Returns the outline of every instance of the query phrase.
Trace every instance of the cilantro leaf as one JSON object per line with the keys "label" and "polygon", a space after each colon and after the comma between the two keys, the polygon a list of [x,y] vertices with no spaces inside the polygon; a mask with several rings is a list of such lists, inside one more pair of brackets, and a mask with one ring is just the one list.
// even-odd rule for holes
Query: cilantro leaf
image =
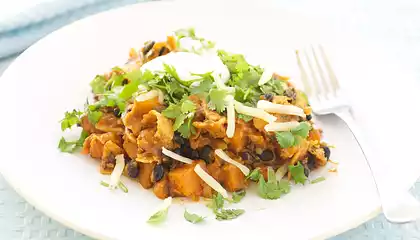
{"label": "cilantro leaf", "polygon": [[272,79],[265,84],[259,87],[263,94],[270,93],[274,95],[282,95],[284,94],[284,90],[283,85],[286,84],[285,82],[281,80],[276,80]]}
{"label": "cilantro leaf", "polygon": [[223,208],[224,204],[224,200],[223,196],[219,193],[215,194],[217,195],[213,195],[211,203],[206,206],[208,207],[214,211],[216,211]]}
{"label": "cilantro leaf", "polygon": [[213,81],[214,80],[208,79],[203,79],[197,87],[195,87],[191,88],[191,94],[206,94],[206,96],[212,87]]}
{"label": "cilantro leaf", "polygon": [[182,113],[187,114],[185,113],[194,112],[196,109],[196,105],[190,100],[187,99],[182,102],[181,109]]}
{"label": "cilantro leaf", "polygon": [[96,111],[97,110],[93,111],[88,111],[87,114],[89,122],[93,124],[94,125],[99,121],[103,114],[101,111]]}
{"label": "cilantro leaf", "polygon": [[246,195],[246,191],[244,190],[239,190],[241,191],[234,192],[232,193],[232,197],[233,203],[237,203],[241,201],[244,196]]}
{"label": "cilantro leaf", "polygon": [[268,176],[267,183],[262,175],[260,175],[258,185],[258,193],[262,198],[271,200],[280,198],[281,196],[282,195],[288,193],[290,190],[290,186],[288,182],[283,180],[279,181],[276,180],[275,174],[273,169],[268,167],[267,172],[268,170]]}
{"label": "cilantro leaf", "polygon": [[178,129],[178,131],[181,135],[183,138],[187,138],[188,139],[191,135],[196,133],[195,130],[194,126],[192,126],[192,124],[193,116],[189,117],[184,121],[184,122]]}
{"label": "cilantro leaf", "polygon": [[97,75],[90,83],[91,89],[92,87],[92,92],[95,94],[101,94],[105,92],[105,86],[107,81],[106,80],[104,77],[105,76]]}
{"label": "cilantro leaf", "polygon": [[257,168],[256,168],[250,172],[248,176],[247,175],[246,179],[249,179],[253,181],[258,181],[260,177],[261,174],[260,169],[258,166]]}
{"label": "cilantro leaf", "polygon": [[167,73],[174,78],[179,82],[181,82],[181,80],[175,68],[172,66],[165,63],[163,64],[165,72]]}
{"label": "cilantro leaf", "polygon": [[215,212],[216,218],[216,219],[220,221],[225,220],[229,220],[234,219],[241,215],[246,211],[242,209],[223,209],[219,212]]}
{"label": "cilantro leaf", "polygon": [[311,184],[313,184],[321,182],[326,180],[325,177],[321,176],[323,177],[319,177],[315,179],[310,181]]}
{"label": "cilantro leaf", "polygon": [[73,125],[80,123],[80,116],[84,113],[80,111],[78,111],[74,109],[72,112],[67,112],[66,111],[65,116],[61,121],[61,127],[62,131],[63,131],[68,128],[70,129]]}
{"label": "cilantro leaf", "polygon": [[72,153],[73,153],[76,147],[76,143],[74,142],[70,142],[66,141],[64,137],[62,137],[59,142],[58,148],[59,148],[61,152]]}
{"label": "cilantro leaf", "polygon": [[301,122],[298,126],[290,130],[293,135],[301,136],[299,137],[306,138],[308,136],[309,132],[310,128],[311,129],[310,125],[305,122]]}
{"label": "cilantro leaf", "polygon": [[248,122],[252,120],[254,118],[251,116],[247,115],[239,113],[238,115],[237,113],[237,117],[241,119],[246,122]]}
{"label": "cilantro leaf", "polygon": [[209,98],[210,100],[208,103],[209,108],[214,109],[218,112],[220,113],[224,111],[226,107],[225,102],[225,100],[224,100],[227,95],[227,91],[223,89],[211,89],[209,94]]}
{"label": "cilantro leaf", "polygon": [[284,132],[276,132],[275,134],[277,141],[282,148],[287,148],[295,145],[296,140],[292,133],[288,131]]}
{"label": "cilantro leaf", "polygon": [[134,80],[124,86],[118,96],[120,96],[118,97],[124,100],[127,100],[131,98],[134,93],[138,91],[138,88],[140,84],[140,80]]}
{"label": "cilantro leaf", "polygon": [[304,172],[304,166],[299,162],[298,161],[297,165],[289,165],[288,167],[292,177],[294,179],[295,183],[299,183],[304,184],[307,178]]}
{"label": "cilantro leaf", "polygon": [[119,74],[113,73],[110,79],[106,82],[105,89],[106,90],[110,90],[116,87],[122,86],[122,83],[124,79],[124,76]]}
{"label": "cilantro leaf", "polygon": [[178,130],[181,126],[182,125],[183,125],[185,120],[187,117],[187,115],[183,114],[181,114],[177,116],[173,125],[173,129],[174,131]]}
{"label": "cilantro leaf", "polygon": [[168,212],[168,207],[157,212],[150,217],[147,222],[153,224],[158,224],[166,220]]}
{"label": "cilantro leaf", "polygon": [[189,222],[194,223],[192,224],[198,223],[203,221],[205,217],[200,216],[196,214],[190,213],[185,209],[184,214],[184,218]]}
{"label": "cilantro leaf", "polygon": [[59,148],[61,152],[74,153],[78,148],[82,147],[85,140],[89,135],[89,133],[83,130],[78,140],[76,141],[66,141],[64,137],[61,138],[59,142],[58,148]]}
{"label": "cilantro leaf", "polygon": [[162,114],[166,117],[171,118],[173,119],[182,114],[180,105],[174,104],[170,104],[166,109],[162,111]]}

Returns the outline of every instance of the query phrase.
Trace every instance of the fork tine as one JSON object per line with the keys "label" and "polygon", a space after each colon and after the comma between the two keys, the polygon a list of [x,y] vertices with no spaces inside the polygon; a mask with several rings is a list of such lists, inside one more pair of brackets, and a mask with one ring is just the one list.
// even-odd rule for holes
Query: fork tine
{"label": "fork tine", "polygon": [[317,76],[312,62],[307,51],[305,50],[304,49],[304,53],[308,67],[309,67],[309,71],[311,75],[313,84],[314,85],[314,89],[316,97],[319,98],[322,93],[321,91],[321,87],[319,83],[318,76]]}
{"label": "fork tine", "polygon": [[310,96],[312,95],[312,89],[310,86],[308,76],[303,65],[301,60],[299,51],[297,50],[295,51],[298,65],[301,75],[301,79],[303,84],[304,90],[307,95]]}
{"label": "fork tine", "polygon": [[311,45],[311,49],[315,64],[318,70],[318,73],[321,80],[321,82],[325,91],[324,94],[327,98],[328,96],[329,91],[330,93],[329,87],[329,83],[328,83],[325,75],[324,70],[321,65],[317,55],[318,55],[315,50],[313,46],[314,45]]}
{"label": "fork tine", "polygon": [[340,88],[340,86],[337,78],[332,68],[327,56],[326,55],[324,49],[322,45],[319,45],[319,49],[321,54],[321,56],[325,65],[326,70],[328,74],[330,81],[332,85],[334,94],[337,94],[337,92]]}

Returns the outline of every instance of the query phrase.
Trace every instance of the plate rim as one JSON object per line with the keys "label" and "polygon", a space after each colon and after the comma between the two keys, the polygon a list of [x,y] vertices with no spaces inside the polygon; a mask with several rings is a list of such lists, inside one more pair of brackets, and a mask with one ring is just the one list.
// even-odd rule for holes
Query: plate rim
{"label": "plate rim", "polygon": [[[37,210],[66,227],[90,237],[97,239],[115,239],[108,236],[104,235],[99,232],[86,228],[74,221],[70,221],[64,216],[59,214],[55,214],[54,211],[50,211],[48,207],[41,202],[31,197],[30,192],[23,190],[21,182],[18,177],[13,177],[13,174],[5,167],[0,167],[0,173],[13,190],[17,192],[22,198],[37,209]],[[43,37],[34,43],[18,56],[14,59],[0,76],[0,79],[4,78],[3,76],[8,72],[11,66],[15,64],[16,61],[26,56],[31,49],[40,42],[41,42],[60,32],[65,29],[81,23],[90,19],[95,18],[100,15],[105,15],[111,12],[123,11],[126,9],[132,8],[139,5],[143,6],[146,5],[169,5],[186,3],[190,1],[177,1],[179,2],[171,1],[152,1],[148,2],[141,2],[118,7],[101,12],[79,19],[57,29]],[[381,207],[379,206],[359,218],[350,220],[344,224],[331,229],[323,233],[313,237],[312,239],[324,239],[336,236],[354,228],[372,219],[381,213]],[[295,11],[284,9],[287,11],[293,12]]]}

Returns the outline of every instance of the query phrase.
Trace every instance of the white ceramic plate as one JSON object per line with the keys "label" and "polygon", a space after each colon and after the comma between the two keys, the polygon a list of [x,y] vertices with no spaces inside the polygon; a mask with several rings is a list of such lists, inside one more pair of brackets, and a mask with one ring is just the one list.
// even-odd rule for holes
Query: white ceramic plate
{"label": "white ceramic plate", "polygon": [[[293,76],[296,69],[293,57],[293,48],[321,40],[325,32],[312,19],[266,6],[255,6],[242,3],[240,11],[226,5],[222,8],[216,6],[190,5],[183,3],[162,2],[136,5],[100,14],[72,24],[44,38],[21,55],[4,74],[1,80],[3,92],[0,96],[4,111],[11,117],[2,118],[2,143],[1,172],[14,188],[34,206],[66,225],[95,238],[106,239],[161,239],[178,237],[184,239],[213,239],[224,238],[253,239],[257,237],[287,239],[299,239],[322,238],[334,235],[356,226],[377,214],[380,206],[368,167],[350,133],[341,122],[326,120],[320,123],[325,131],[326,138],[337,147],[332,153],[332,157],[340,162],[338,174],[328,174],[326,182],[294,188],[291,193],[276,201],[262,200],[251,190],[245,199],[236,207],[245,209],[247,213],[233,221],[217,222],[208,209],[198,203],[176,204],[170,208],[168,220],[160,226],[151,226],[146,223],[147,218],[161,203],[151,192],[143,189],[137,184],[126,179],[129,194],[120,191],[110,192],[98,183],[107,177],[99,174],[97,162],[84,156],[64,154],[58,151],[57,144],[61,134],[59,122],[66,110],[82,107],[90,90],[88,83],[96,74],[105,72],[111,67],[125,62],[130,47],[140,47],[146,40],[163,38],[167,33],[180,27],[195,26],[197,31],[210,39],[214,39],[229,50],[248,53],[265,62],[269,62]],[[204,224],[193,225],[183,219],[184,207],[208,216]],[[402,182],[406,187],[411,184],[418,168],[412,168],[407,174],[411,176]]]}

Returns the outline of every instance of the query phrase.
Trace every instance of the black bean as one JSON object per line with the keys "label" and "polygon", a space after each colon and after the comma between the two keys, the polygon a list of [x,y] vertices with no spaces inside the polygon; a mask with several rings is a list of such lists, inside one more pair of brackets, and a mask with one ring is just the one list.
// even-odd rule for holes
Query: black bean
{"label": "black bean", "polygon": [[274,156],[274,154],[272,150],[267,149],[263,151],[260,155],[260,159],[264,161],[269,161],[273,160]]}
{"label": "black bean", "polygon": [[330,158],[330,154],[331,154],[330,150],[328,146],[323,146],[324,151],[324,155],[327,160],[331,159]]}
{"label": "black bean", "polygon": [[185,139],[181,136],[179,132],[175,132],[174,135],[174,141],[179,144],[181,145],[185,144],[186,139]]}
{"label": "black bean", "polygon": [[264,94],[264,98],[269,101],[271,102],[273,99],[273,94],[269,93],[265,93],[267,94]]}
{"label": "black bean", "polygon": [[142,54],[143,53],[145,55],[152,49],[155,43],[155,41],[151,41],[146,44],[145,45],[143,48]]}
{"label": "black bean", "polygon": [[191,159],[196,160],[194,159],[199,159],[199,152],[197,150],[193,150],[191,153]]}
{"label": "black bean", "polygon": [[207,146],[205,146],[201,149],[199,153],[200,157],[200,159],[203,159],[208,165],[211,162],[210,153],[211,155],[212,149],[211,147],[206,145]]}
{"label": "black bean", "polygon": [[115,156],[111,153],[110,153],[107,158],[107,163],[110,163],[115,164],[116,162]]}
{"label": "black bean", "polygon": [[309,121],[312,119],[312,115],[308,114],[310,115],[306,115],[306,120]]}
{"label": "black bean", "polygon": [[310,172],[310,170],[309,169],[305,167],[304,169],[304,173],[306,177],[308,177]]}
{"label": "black bean", "polygon": [[129,164],[129,163],[131,160],[132,159],[126,156],[124,156],[124,160],[126,165]]}
{"label": "black bean", "polygon": [[192,158],[193,149],[191,147],[184,145],[182,146],[181,147],[181,155],[186,157],[188,158]]}
{"label": "black bean", "polygon": [[131,160],[127,166],[127,172],[129,177],[133,178],[137,178],[137,177],[139,173],[139,168],[138,164],[135,160]]}
{"label": "black bean", "polygon": [[122,82],[122,84],[123,86],[127,84],[128,84],[128,80],[126,79],[125,78]]}
{"label": "black bean", "polygon": [[114,108],[113,112],[114,116],[119,117],[121,117],[121,113],[119,108]]}
{"label": "black bean", "polygon": [[315,168],[316,158],[313,154],[309,153],[307,163],[308,168],[311,170],[313,170]]}
{"label": "black bean", "polygon": [[244,160],[249,160],[251,157],[249,153],[247,152],[242,152],[240,155],[243,161]]}
{"label": "black bean", "polygon": [[77,123],[77,127],[81,127],[81,123]]}
{"label": "black bean", "polygon": [[183,154],[182,153],[181,149],[179,148],[178,148],[174,150],[175,153],[179,155]]}
{"label": "black bean", "polygon": [[163,55],[167,48],[166,47],[162,47],[159,52],[159,56]]}
{"label": "black bean", "polygon": [[160,181],[163,178],[164,174],[164,167],[161,165],[159,164],[155,166],[153,172],[153,181],[156,182]]}

